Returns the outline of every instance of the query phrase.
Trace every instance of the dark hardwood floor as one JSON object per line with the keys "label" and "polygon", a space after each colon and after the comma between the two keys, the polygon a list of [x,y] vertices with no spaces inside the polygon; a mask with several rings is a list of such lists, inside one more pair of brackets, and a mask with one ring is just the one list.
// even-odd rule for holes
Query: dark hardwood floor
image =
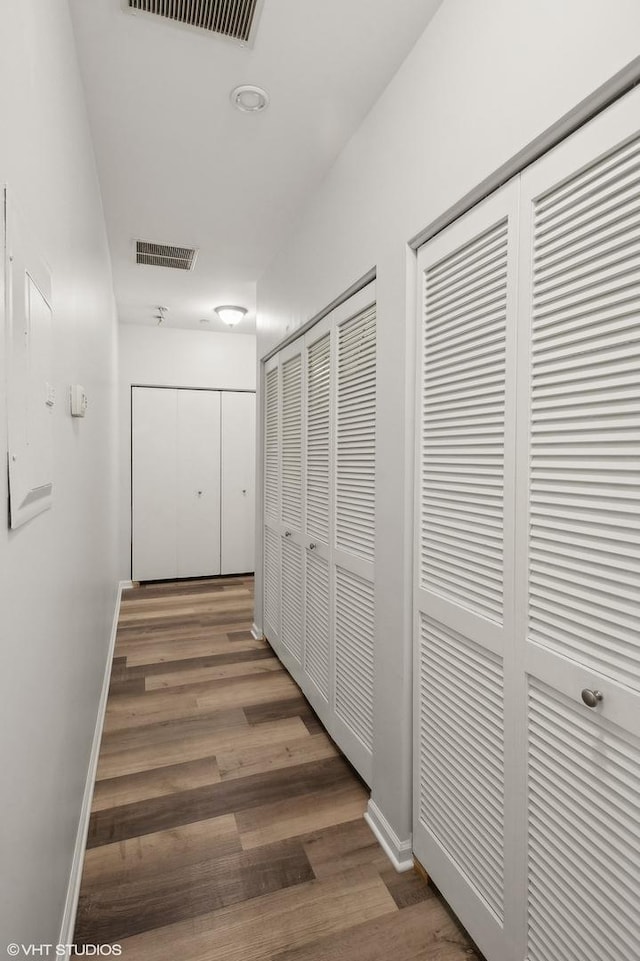
{"label": "dark hardwood floor", "polygon": [[77,945],[121,943],[124,961],[411,961],[471,961],[478,957],[438,896],[417,873],[396,874],[362,817],[367,801],[366,789],[329,739],[297,687],[264,642],[251,637],[253,579],[241,577],[138,587],[124,594],[122,605],[75,932]]}

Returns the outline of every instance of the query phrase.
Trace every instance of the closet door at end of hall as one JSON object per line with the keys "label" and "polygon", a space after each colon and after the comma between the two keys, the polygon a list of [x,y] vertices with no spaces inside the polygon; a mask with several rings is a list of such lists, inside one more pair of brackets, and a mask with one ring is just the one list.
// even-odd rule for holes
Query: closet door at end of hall
{"label": "closet door at end of hall", "polygon": [[221,485],[222,489],[221,520],[221,571],[222,575],[248,573],[255,570],[255,395],[250,392],[234,392],[226,391],[221,393],[222,419]]}
{"label": "closet door at end of hall", "polygon": [[305,503],[304,556],[305,637],[303,670],[306,680],[304,685],[305,693],[323,722],[331,727],[330,682],[333,666],[331,566],[331,520],[333,513],[333,444],[332,361],[333,345],[330,316],[314,326],[305,337],[305,388],[306,392],[305,457]]}
{"label": "closet door at end of hall", "polygon": [[178,493],[177,450],[177,391],[173,389],[133,387],[132,392],[132,579],[139,580],[174,578],[177,571],[177,519],[176,506]]}
{"label": "closet door at end of hall", "polygon": [[640,148],[640,90],[633,91],[579,131],[522,175],[522,216],[519,399],[519,475],[518,636],[523,652],[521,700],[527,723],[527,849],[528,905],[526,956],[529,961],[633,961],[640,957]]}
{"label": "closet door at end of hall", "polygon": [[504,696],[505,680],[513,669],[513,601],[515,286],[518,184],[511,183],[424,246],[418,255],[420,320],[417,385],[416,515],[414,610],[415,653],[414,676],[414,852],[490,961],[515,961],[506,905],[512,886],[510,841],[513,798],[514,725]]}
{"label": "closet door at end of hall", "polygon": [[280,471],[280,382],[279,358],[277,354],[265,364],[263,372],[264,382],[263,394],[264,408],[263,489],[264,493],[263,514],[263,605],[264,633],[278,654],[281,654],[280,630],[281,614],[281,535],[280,512],[281,508]]}
{"label": "closet door at end of hall", "polygon": [[220,393],[216,391],[179,389],[177,393],[177,523],[178,527],[177,546],[177,577],[220,575]]}
{"label": "closet door at end of hall", "polygon": [[281,381],[281,518],[282,522],[281,553],[281,637],[283,648],[281,654],[283,661],[298,682],[302,684],[302,672],[304,641],[304,557],[305,547],[303,542],[304,470],[303,456],[304,442],[303,403],[305,374],[304,365],[304,339],[300,338],[280,353]]}
{"label": "closet door at end of hall", "polygon": [[376,320],[375,285],[371,284],[353,297],[336,312],[335,417],[334,457],[335,509],[333,568],[334,594],[333,735],[351,762],[368,784],[372,782],[374,700],[375,539],[376,409]]}

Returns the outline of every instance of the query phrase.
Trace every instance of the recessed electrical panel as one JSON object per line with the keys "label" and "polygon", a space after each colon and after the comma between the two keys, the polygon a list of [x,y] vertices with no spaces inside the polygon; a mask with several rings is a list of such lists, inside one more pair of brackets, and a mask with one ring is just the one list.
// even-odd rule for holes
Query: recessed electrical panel
{"label": "recessed electrical panel", "polygon": [[33,238],[4,189],[5,238],[4,267],[6,319],[8,447],[10,523],[13,529],[52,506],[53,490],[53,424],[56,406],[56,396],[53,384],[53,318],[50,273]]}

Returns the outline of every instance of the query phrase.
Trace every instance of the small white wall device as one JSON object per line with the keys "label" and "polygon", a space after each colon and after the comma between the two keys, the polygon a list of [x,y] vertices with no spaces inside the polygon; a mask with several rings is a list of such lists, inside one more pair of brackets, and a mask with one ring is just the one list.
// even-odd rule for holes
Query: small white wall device
{"label": "small white wall device", "polygon": [[88,403],[87,395],[83,386],[81,385],[71,385],[70,390],[70,401],[71,417],[83,417],[85,416]]}

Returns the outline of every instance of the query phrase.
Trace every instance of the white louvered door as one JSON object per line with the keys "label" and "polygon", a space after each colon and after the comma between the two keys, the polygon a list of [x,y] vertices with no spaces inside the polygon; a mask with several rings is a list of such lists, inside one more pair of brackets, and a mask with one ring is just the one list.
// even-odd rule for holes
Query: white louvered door
{"label": "white louvered door", "polygon": [[489,961],[638,961],[640,953],[640,331],[640,89],[630,93],[422,249],[419,260],[422,302],[417,457],[415,739],[415,850]]}
{"label": "white louvered door", "polygon": [[513,887],[509,844],[513,832],[505,800],[505,771],[513,771],[515,726],[504,696],[505,681],[513,672],[513,607],[515,288],[518,185],[510,184],[424,247],[419,256],[421,318],[419,347],[416,517],[415,610],[416,652],[414,682],[416,691],[414,845],[416,853],[490,961],[514,961],[507,894]]}
{"label": "white louvered door", "polygon": [[334,608],[333,720],[335,737],[365,780],[370,783],[372,776],[375,594],[374,590],[376,413],[376,315],[375,292],[372,284],[349,301],[336,318],[335,407],[335,525],[333,558]]}
{"label": "white louvered door", "polygon": [[264,596],[265,634],[331,734],[366,782],[371,783],[373,762],[375,570],[376,344],[375,284],[370,283],[269,360],[264,373],[265,443],[265,517]]}
{"label": "white louvered door", "polygon": [[299,339],[281,352],[279,358],[281,373],[281,548],[281,622],[280,635],[283,649],[281,655],[286,666],[295,673],[297,680],[303,661],[304,639],[304,556],[303,529],[304,495],[304,430],[303,401],[305,377],[304,348],[303,339]]}
{"label": "white louvered door", "polygon": [[305,514],[304,531],[305,563],[305,630],[303,672],[310,684],[305,686],[305,693],[324,722],[330,723],[330,686],[333,639],[331,627],[331,599],[330,581],[331,559],[330,535],[333,504],[333,403],[332,392],[333,370],[333,346],[330,318],[324,318],[305,337]]}
{"label": "white louvered door", "polygon": [[264,491],[263,560],[264,595],[264,632],[277,651],[280,647],[281,595],[281,532],[280,523],[281,501],[280,432],[280,372],[277,356],[265,364],[263,389],[264,405]]}
{"label": "white louvered door", "polygon": [[[531,961],[636,961],[640,956],[640,139],[640,92],[635,90],[523,174],[519,330],[519,429],[518,595],[520,600],[517,633],[522,663],[521,698],[528,726],[526,785],[528,795],[525,864],[528,880],[526,957]],[[599,691],[603,699],[592,708],[583,703],[582,692]]]}

